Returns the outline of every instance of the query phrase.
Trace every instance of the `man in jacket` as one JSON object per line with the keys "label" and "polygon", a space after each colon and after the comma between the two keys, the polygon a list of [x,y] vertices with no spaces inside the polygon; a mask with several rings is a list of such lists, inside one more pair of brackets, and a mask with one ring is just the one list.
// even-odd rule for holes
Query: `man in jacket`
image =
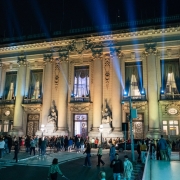
{"label": "man in jacket", "polygon": [[111,161],[110,167],[113,168],[113,174],[114,180],[121,180],[121,174],[123,174],[124,170],[123,162],[119,159],[119,156],[117,152],[115,155],[115,159]]}
{"label": "man in jacket", "polygon": [[124,180],[131,180],[131,175],[133,170],[133,166],[131,162],[128,160],[128,156],[126,154],[124,157],[125,161],[124,159]]}
{"label": "man in jacket", "polygon": [[161,135],[161,138],[158,143],[160,151],[161,160],[166,160],[167,158],[166,152],[167,148],[167,143],[165,139],[164,140],[163,135]]}

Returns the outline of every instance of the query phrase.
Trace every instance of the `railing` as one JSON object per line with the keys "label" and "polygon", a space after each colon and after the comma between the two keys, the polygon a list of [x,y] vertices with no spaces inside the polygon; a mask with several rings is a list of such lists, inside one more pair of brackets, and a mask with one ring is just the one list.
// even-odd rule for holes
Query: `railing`
{"label": "railing", "polygon": [[70,102],[90,102],[90,97],[71,97]]}
{"label": "railing", "polygon": [[[148,150],[147,155],[144,169],[143,176],[142,180],[151,180],[151,164],[152,166],[150,157],[150,153]],[[150,148],[149,149],[150,151]]]}
{"label": "railing", "polygon": [[0,104],[15,104],[15,99],[8,100],[2,99],[0,99]]}
{"label": "railing", "polygon": [[145,101],[146,99],[146,95],[142,95],[138,96],[123,96],[123,100],[125,101],[129,101],[129,97],[131,97],[131,100],[134,101]]}
{"label": "railing", "polygon": [[37,98],[39,99],[25,99],[23,100],[23,104],[42,104],[42,98]]}
{"label": "railing", "polygon": [[165,93],[167,94],[161,94],[160,97],[161,100],[180,100],[180,94],[171,94]]}

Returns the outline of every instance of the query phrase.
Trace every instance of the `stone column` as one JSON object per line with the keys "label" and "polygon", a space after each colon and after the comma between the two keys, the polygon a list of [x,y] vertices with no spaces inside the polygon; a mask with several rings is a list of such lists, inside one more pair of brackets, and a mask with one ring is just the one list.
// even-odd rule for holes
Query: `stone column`
{"label": "stone column", "polygon": [[147,93],[148,99],[149,117],[149,129],[148,136],[151,136],[155,138],[159,137],[160,133],[159,119],[158,104],[158,97],[159,93],[158,91],[157,76],[156,57],[156,52],[157,52],[154,46],[154,44],[149,44],[147,50],[146,48],[147,64],[147,78],[148,84]]}
{"label": "stone column", "polygon": [[[48,55],[44,55],[45,66],[44,71],[43,88],[43,101],[42,114],[42,118],[41,123],[45,125],[47,124],[48,117],[50,114],[50,109],[52,101],[51,97],[52,95],[52,83],[53,73],[52,58],[52,54],[46,54]],[[41,124],[40,125],[41,127]]]}
{"label": "stone column", "polygon": [[94,61],[94,65],[93,82],[94,89],[93,96],[93,131],[99,133],[99,129],[102,119],[102,96],[103,92],[102,87],[103,86],[102,81],[102,59],[100,58],[96,58]]}
{"label": "stone column", "polygon": [[[113,67],[112,76],[112,113],[113,121],[112,119],[113,129],[114,127],[113,135],[114,133],[119,134],[121,134],[122,137],[122,133],[120,133],[122,123],[121,114],[121,90],[122,92],[121,85],[121,75],[122,77],[120,70],[120,63],[119,59],[117,55],[113,55],[112,58],[112,65],[113,63],[112,69]],[[118,137],[120,137],[119,135]]]}
{"label": "stone column", "polygon": [[67,118],[68,96],[68,77],[68,70],[69,68],[67,58],[68,60],[68,57],[64,58],[63,59],[60,55],[60,61],[59,65],[60,73],[58,89],[59,93],[58,104],[58,133],[61,135],[67,135],[67,122],[68,122]]}
{"label": "stone column", "polygon": [[25,94],[26,76],[26,68],[27,70],[26,61],[26,57],[18,57],[19,68],[18,70],[17,77],[16,94],[15,106],[14,115],[14,119],[13,128],[11,132],[10,130],[10,134],[15,135],[22,136],[24,134],[23,131],[22,127],[23,123],[23,109],[22,105],[24,96]]}

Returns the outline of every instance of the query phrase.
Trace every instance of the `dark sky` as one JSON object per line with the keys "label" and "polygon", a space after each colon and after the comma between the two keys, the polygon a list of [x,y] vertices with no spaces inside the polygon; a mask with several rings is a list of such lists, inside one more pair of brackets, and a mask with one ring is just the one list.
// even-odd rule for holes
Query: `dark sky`
{"label": "dark sky", "polygon": [[20,36],[29,34],[42,33],[46,33],[50,35],[55,31],[72,29],[98,25],[102,25],[111,23],[115,23],[134,20],[138,20],[150,18],[162,17],[180,14],[180,0],[0,0],[0,38]]}

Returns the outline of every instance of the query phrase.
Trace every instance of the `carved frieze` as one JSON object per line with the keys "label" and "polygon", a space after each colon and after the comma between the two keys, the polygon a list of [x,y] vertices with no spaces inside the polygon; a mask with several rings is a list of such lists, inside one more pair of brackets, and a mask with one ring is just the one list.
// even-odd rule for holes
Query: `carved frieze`
{"label": "carved frieze", "polygon": [[42,105],[40,104],[22,104],[22,105],[24,109],[24,111],[29,112],[34,112],[32,113],[39,112],[43,109],[41,109],[42,107]]}
{"label": "carved frieze", "polygon": [[65,50],[67,51],[63,51],[59,52],[59,61],[60,63],[64,62],[68,62],[69,56],[69,51]]}
{"label": "carved frieze", "polygon": [[90,104],[83,104],[79,105],[73,104],[74,105],[70,105],[70,111],[75,112],[86,112],[90,110],[91,108]]}

